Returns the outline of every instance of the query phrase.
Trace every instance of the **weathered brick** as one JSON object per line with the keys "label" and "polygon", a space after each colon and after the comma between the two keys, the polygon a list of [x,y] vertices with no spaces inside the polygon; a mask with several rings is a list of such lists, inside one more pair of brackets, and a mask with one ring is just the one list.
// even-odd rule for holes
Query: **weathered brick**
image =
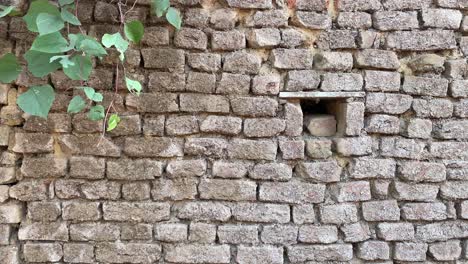
{"label": "weathered brick", "polygon": [[186,112],[198,112],[219,113],[228,113],[230,109],[230,105],[229,101],[226,97],[218,95],[188,94],[180,94],[180,110]]}
{"label": "weathered brick", "polygon": [[208,133],[213,133],[229,135],[236,135],[241,132],[242,124],[242,119],[237,117],[223,116],[208,116],[200,123],[200,131]]}
{"label": "weathered brick", "polygon": [[373,18],[374,27],[379,30],[383,31],[406,30],[416,29],[419,28],[418,13],[415,11],[406,12],[400,11],[380,11],[374,13],[372,18]]}
{"label": "weathered brick", "polygon": [[31,262],[56,262],[62,259],[63,253],[62,246],[58,243],[26,243],[23,247],[23,255],[26,261]]}
{"label": "weathered brick", "polygon": [[[185,74],[180,73],[162,72],[153,72],[149,74],[148,88],[149,92],[155,93],[162,92],[169,92],[184,91],[186,83],[186,78]],[[145,101],[140,99],[141,100],[136,102],[140,104],[145,104]],[[170,104],[167,105],[168,109],[173,108]],[[135,105],[136,107],[142,109],[142,106]],[[148,109],[152,109],[149,106]],[[158,96],[152,96],[157,97]]]}
{"label": "weathered brick", "polygon": [[332,156],[332,141],[328,139],[311,139],[306,141],[306,148],[307,156],[308,156],[315,159],[323,159]]}
{"label": "weathered brick", "polygon": [[312,261],[323,262],[336,261],[343,262],[351,260],[353,257],[353,249],[351,244],[334,244],[332,245],[304,245],[290,246],[287,251],[288,257],[292,262],[298,262]]}
{"label": "weathered brick", "polygon": [[416,10],[429,7],[431,6],[432,2],[431,0],[387,0],[382,2],[385,9],[392,10]]}
{"label": "weathered brick", "polygon": [[373,11],[377,10],[381,8],[381,4],[380,1],[376,0],[354,0],[356,1],[350,0],[343,0],[345,1],[340,1],[338,5],[338,10],[341,11]]}
{"label": "weathered brick", "polygon": [[145,29],[145,33],[141,42],[145,45],[152,47],[154,47],[162,45],[168,45],[169,43],[170,36],[168,28],[164,27],[146,27]]}
{"label": "weathered brick", "polygon": [[465,120],[446,120],[435,123],[434,130],[435,137],[443,139],[457,139],[459,140],[468,138],[468,134],[466,131],[468,124]]}
{"label": "weathered brick", "polygon": [[237,51],[226,55],[224,59],[223,70],[228,72],[244,74],[256,74],[259,72],[261,65],[261,58],[257,55],[253,53],[249,53],[244,51]]}
{"label": "weathered brick", "polygon": [[320,79],[320,75],[318,72],[311,70],[295,70],[293,71],[289,71],[287,76],[285,89],[288,91],[293,91],[312,90],[317,89],[321,81]]}
{"label": "weathered brick", "polygon": [[220,29],[233,29],[238,21],[237,13],[235,10],[227,8],[222,8],[224,9],[218,9],[214,10],[211,14],[210,21],[209,21],[213,28]]}
{"label": "weathered brick", "polygon": [[368,224],[365,222],[359,222],[355,223],[347,224],[341,226],[340,229],[342,232],[344,236],[344,241],[347,242],[359,242],[364,241],[370,238],[371,234]]}
{"label": "weathered brick", "polygon": [[370,133],[391,134],[398,134],[400,130],[400,121],[398,117],[394,116],[386,115],[375,114],[368,117],[366,127],[366,131]]}
{"label": "weathered brick", "polygon": [[110,221],[122,221],[143,222],[154,223],[163,220],[168,220],[170,211],[170,205],[166,203],[145,203],[143,202],[139,203],[117,202],[104,202],[103,205],[103,216],[105,220]]}
{"label": "weathered brick", "polygon": [[267,203],[238,203],[233,205],[232,210],[233,217],[238,221],[252,222],[271,223],[286,223],[290,221],[290,209],[288,205],[273,204]]}
{"label": "weathered brick", "polygon": [[157,201],[162,200],[172,200],[176,201],[181,200],[189,200],[194,199],[197,194],[197,186],[198,180],[194,178],[176,178],[174,179],[162,179],[153,182],[153,188],[151,192],[152,198]]}
{"label": "weathered brick", "polygon": [[221,94],[230,94],[235,95],[248,94],[250,90],[250,76],[242,74],[223,73],[219,82],[216,89],[216,93]]}
{"label": "weathered brick", "polygon": [[23,219],[24,207],[21,203],[12,201],[13,202],[9,202],[0,205],[0,223],[5,224],[13,224],[20,223]]}
{"label": "weathered brick", "polygon": [[340,177],[341,175],[342,169],[336,161],[325,161],[323,162],[303,162],[298,164],[295,169],[295,173],[299,176],[311,181],[318,182],[325,182],[327,183],[332,182],[336,182],[340,181]]}
{"label": "weathered brick", "polygon": [[414,159],[418,159],[422,154],[424,150],[425,143],[411,139],[398,138],[394,137],[387,138],[383,138],[381,142],[381,155],[388,157],[394,157]]}
{"label": "weathered brick", "polygon": [[281,69],[308,69],[312,68],[313,62],[313,55],[309,49],[276,49],[272,51],[271,59],[274,67]]}
{"label": "weathered brick", "polygon": [[210,243],[215,241],[216,237],[216,229],[217,229],[216,225],[212,224],[202,223],[193,223],[193,221],[190,225],[189,230],[189,241],[203,243]]}
{"label": "weathered brick", "polygon": [[48,134],[34,133],[15,133],[14,136],[15,140],[14,141],[14,145],[10,145],[13,152],[22,153],[39,153],[52,152],[53,148],[53,140],[52,136]]}
{"label": "weathered brick", "polygon": [[105,160],[103,159],[91,157],[70,157],[70,176],[74,178],[91,179],[100,179],[104,178],[105,168]]}
{"label": "weathered brick", "polygon": [[459,221],[446,221],[444,222],[430,223],[423,225],[417,226],[416,233],[416,239],[426,242],[442,241],[446,241],[450,239],[458,238],[462,238],[467,236],[467,229],[468,227],[465,222]]}
{"label": "weathered brick", "polygon": [[271,137],[276,136],[283,132],[285,128],[285,121],[282,119],[275,119],[260,118],[256,119],[248,119],[244,120],[244,133],[246,137]]}
{"label": "weathered brick", "polygon": [[48,222],[49,221],[56,221],[61,214],[61,207],[59,203],[55,202],[29,202],[28,207],[27,216],[34,221]]}
{"label": "weathered brick", "polygon": [[160,259],[162,255],[161,245],[157,244],[131,243],[114,242],[116,243],[98,243],[95,250],[96,260],[100,262],[128,263],[149,263],[154,262]]}
{"label": "weathered brick", "polygon": [[221,160],[217,160],[219,161],[214,161],[212,167],[212,172],[213,176],[223,178],[241,178],[247,175],[248,171],[252,164],[249,162],[237,161],[229,162],[231,161]]}
{"label": "weathered brick", "polygon": [[460,242],[455,240],[451,240],[453,241],[442,242],[436,243],[429,245],[429,254],[439,261],[453,261],[458,259],[461,255],[462,251],[462,247],[460,246]]}
{"label": "weathered brick", "polygon": [[275,27],[275,28],[287,26],[288,22],[289,15],[287,11],[283,9],[277,9],[275,10],[257,11],[251,15],[247,17],[245,21],[245,25],[249,27],[260,27],[264,28],[271,27]]}
{"label": "weathered brick", "polygon": [[425,261],[426,259],[426,254],[428,247],[428,245],[424,243],[404,242],[400,243],[396,243],[395,245],[394,254],[394,260],[409,261]]}
{"label": "weathered brick", "polygon": [[432,99],[414,99],[412,107],[415,112],[416,112],[416,116],[425,118],[429,117],[440,118],[444,118],[451,117],[453,113],[453,105],[451,101],[447,99],[439,98]]}
{"label": "weathered brick", "polygon": [[63,202],[63,208],[62,219],[70,221],[96,221],[100,219],[101,215],[99,208],[100,203],[96,202]]}
{"label": "weathered brick", "polygon": [[303,140],[294,140],[280,139],[279,142],[279,147],[282,154],[282,158],[286,160],[303,159],[304,157],[304,150],[305,144]]}
{"label": "weathered brick", "polygon": [[9,188],[9,193],[10,197],[14,198],[21,201],[31,201],[46,200],[48,197],[48,189],[49,185],[48,182],[40,180],[34,180],[26,181],[24,180],[13,186]]}
{"label": "weathered brick", "polygon": [[297,0],[296,3],[296,8],[299,10],[319,11],[323,11],[326,10],[327,7],[326,2],[325,0]]}
{"label": "weathered brick", "polygon": [[408,121],[407,130],[407,135],[411,138],[423,138],[423,139],[432,137],[431,136],[432,130],[432,123],[430,120],[424,119],[412,119]]}
{"label": "weathered brick", "polygon": [[145,157],[174,157],[183,155],[182,148],[177,142],[170,138],[126,138],[125,143],[124,151],[128,156]]}
{"label": "weathered brick", "polygon": [[366,110],[373,113],[399,114],[403,113],[410,109],[413,98],[409,95],[400,94],[380,93],[368,93],[366,100]]}
{"label": "weathered brick", "polygon": [[400,87],[400,73],[396,72],[378,71],[373,71],[367,70],[369,71],[365,71],[365,90],[368,91],[394,92],[399,91]]}
{"label": "weathered brick", "polygon": [[139,96],[135,96],[137,95],[130,94],[126,96],[126,107],[134,108],[137,112],[148,113],[156,113],[175,112],[179,112],[179,107],[177,103],[177,95],[168,93],[146,93]]}
{"label": "weathered brick", "polygon": [[217,31],[213,32],[211,42],[212,49],[215,50],[230,51],[242,49],[246,47],[246,44],[245,35],[243,32],[236,30],[232,30],[230,31]]}
{"label": "weathered brick", "polygon": [[315,222],[315,215],[314,208],[312,204],[309,204],[305,205],[299,205],[293,206],[292,210],[293,218],[294,223],[298,224],[313,223]]}
{"label": "weathered brick", "polygon": [[281,37],[279,29],[273,28],[264,28],[260,29],[254,29],[248,32],[247,39],[251,47],[257,48],[274,47],[279,45],[281,41]]}
{"label": "weathered brick", "polygon": [[402,218],[406,220],[419,221],[432,221],[445,220],[447,217],[447,208],[444,203],[436,202],[438,203],[408,203],[402,206],[401,209]]}
{"label": "weathered brick", "polygon": [[280,224],[275,224],[273,225],[267,225],[263,226],[263,229],[261,233],[261,242],[269,244],[293,244],[297,243],[298,231],[299,228],[297,226],[285,224],[286,225]]}
{"label": "weathered brick", "polygon": [[196,69],[202,71],[211,72],[215,72],[221,68],[221,57],[219,54],[205,53],[190,53],[192,54],[188,54],[187,58],[188,62],[188,65],[194,69]]}
{"label": "weathered brick", "polygon": [[454,199],[468,199],[468,192],[467,194],[468,186],[468,182],[464,181],[446,181],[441,185],[440,190],[440,194],[443,198],[451,200]]}
{"label": "weathered brick", "polygon": [[298,241],[306,243],[313,243],[328,244],[336,242],[338,239],[338,230],[336,226],[328,225],[317,226],[309,225],[304,225],[300,227],[299,232]]}
{"label": "weathered brick", "polygon": [[122,186],[122,198],[126,200],[133,201],[137,201],[146,200],[150,199],[150,196],[151,188],[149,183],[141,182],[131,182],[129,183],[124,183]]}
{"label": "weathered brick", "polygon": [[272,7],[272,1],[270,0],[250,1],[234,0],[228,0],[227,2],[230,7],[240,8],[253,9],[267,9]]}
{"label": "weathered brick", "polygon": [[281,30],[282,41],[281,44],[282,47],[291,48],[293,48],[301,45],[304,44],[306,40],[306,36],[300,31],[296,29],[292,28],[286,28]]}
{"label": "weathered brick", "polygon": [[366,221],[398,221],[400,218],[400,210],[396,200],[389,200],[385,201],[371,201],[362,203],[363,216]]}
{"label": "weathered brick", "polygon": [[261,201],[279,202],[290,203],[320,203],[324,201],[325,197],[325,186],[317,184],[305,183],[297,181],[291,181],[286,183],[281,183],[277,182],[269,183],[267,182],[260,184],[259,197]]}
{"label": "weathered brick", "polygon": [[355,54],[356,66],[362,68],[372,68],[388,70],[394,70],[400,68],[400,63],[397,56],[395,52],[389,51],[385,51],[374,49],[367,49],[359,52]]}
{"label": "weathered brick", "polygon": [[253,78],[252,85],[252,91],[254,94],[263,95],[274,95],[278,94],[280,90],[280,86],[281,78],[279,75],[275,74],[270,74],[266,75],[260,75]]}
{"label": "weathered brick", "polygon": [[17,181],[16,174],[16,168],[14,167],[0,167],[0,182],[1,184],[5,184],[12,183]]}
{"label": "weathered brick", "polygon": [[166,133],[170,136],[175,136],[188,135],[195,134],[199,132],[199,127],[198,118],[195,116],[189,115],[186,115],[182,116],[169,116],[166,118],[165,127]]}
{"label": "weathered brick", "polygon": [[443,182],[446,178],[446,170],[444,165],[439,163],[425,162],[402,162],[398,167],[398,171],[399,175],[403,180],[417,182]]}
{"label": "weathered brick", "polygon": [[229,245],[202,245],[180,244],[171,245],[165,248],[166,253],[164,259],[169,262],[190,263],[230,263],[231,254]]}
{"label": "weathered brick", "polygon": [[186,224],[180,223],[159,223],[155,225],[154,230],[154,236],[157,241],[168,242],[183,242],[187,240],[188,236],[188,227]]}
{"label": "weathered brick", "polygon": [[187,80],[186,89],[188,92],[209,93],[214,93],[216,85],[216,77],[214,74],[208,73],[193,72],[189,72],[188,75]]}
{"label": "weathered brick", "polygon": [[382,239],[386,241],[403,241],[410,240],[414,239],[414,234],[415,234],[413,225],[409,223],[381,223],[377,225],[377,236]]}
{"label": "weathered brick", "polygon": [[18,264],[20,263],[19,256],[19,248],[16,246],[3,246],[5,247],[0,247],[0,254],[3,258],[2,261],[6,264]]}
{"label": "weathered brick", "polygon": [[277,143],[273,141],[265,140],[255,140],[237,139],[233,139],[228,149],[228,156],[235,159],[260,160],[275,160],[277,152]]}
{"label": "weathered brick", "polygon": [[249,173],[249,177],[255,179],[265,180],[286,181],[292,178],[292,169],[289,165],[280,163],[265,163],[261,164],[256,164],[253,168]]}
{"label": "weathered brick", "polygon": [[363,84],[363,79],[360,74],[350,73],[327,73],[323,75],[323,80],[320,89],[324,91],[357,91],[362,90]]}
{"label": "weathered brick", "polygon": [[222,225],[218,227],[217,235],[220,243],[225,244],[253,244],[258,243],[259,239],[258,238],[258,232],[259,234],[258,226],[254,225],[234,225],[230,224],[228,225]]}
{"label": "weathered brick", "polygon": [[186,28],[184,27],[182,28],[176,32],[174,39],[174,43],[176,47],[187,49],[191,49],[206,50],[208,41],[208,37],[206,35],[202,30],[191,28]]}
{"label": "weathered brick", "polygon": [[468,81],[464,80],[454,80],[450,85],[450,93],[452,97],[459,98],[463,98],[468,97],[468,92],[465,88],[467,84],[468,86]]}
{"label": "weathered brick", "polygon": [[92,263],[94,258],[94,247],[93,245],[74,243],[68,243],[63,245],[63,259],[65,262],[74,263]]}
{"label": "weathered brick", "polygon": [[361,136],[363,137],[343,138],[339,138],[335,140],[336,151],[340,154],[344,156],[363,156],[372,153],[372,138],[368,136]]}
{"label": "weathered brick", "polygon": [[209,180],[201,180],[201,181],[198,187],[201,199],[220,200],[243,201],[252,201],[256,200],[256,192],[257,186],[255,182],[240,180],[211,179]]}
{"label": "weathered brick", "polygon": [[283,264],[283,248],[279,247],[267,246],[254,246],[256,247],[239,246],[236,259],[238,263],[242,264],[251,263],[258,263]]}
{"label": "weathered brick", "polygon": [[439,187],[435,185],[425,184],[409,184],[401,182],[395,182],[393,187],[394,191],[394,196],[397,200],[412,201],[434,201],[436,198],[439,191]]}
{"label": "weathered brick", "polygon": [[298,136],[302,134],[303,130],[303,115],[301,107],[299,103],[295,102],[296,103],[286,103],[284,107],[284,112],[286,123],[286,128],[284,134],[287,136]]}
{"label": "weathered brick", "polygon": [[196,159],[192,160],[178,160],[170,161],[167,166],[166,171],[169,177],[174,178],[182,178],[187,177],[202,176],[206,172],[207,166],[206,161],[202,159]]}
{"label": "weathered brick", "polygon": [[315,30],[319,30],[330,29],[332,25],[332,21],[331,17],[327,14],[326,13],[322,13],[303,11],[297,11],[292,21],[298,26],[306,28]]}
{"label": "weathered brick", "polygon": [[388,243],[381,241],[367,241],[360,244],[359,243],[358,249],[357,256],[362,259],[367,260],[386,260],[390,258],[390,248],[388,244]]}
{"label": "weathered brick", "polygon": [[186,219],[204,221],[228,221],[231,217],[231,209],[227,206],[221,203],[213,202],[204,202],[199,201],[195,202],[189,202],[182,204],[180,208],[177,211],[177,217],[181,219]]}
{"label": "weathered brick", "polygon": [[337,19],[337,23],[340,28],[349,29],[366,29],[371,27],[372,26],[372,22],[371,15],[365,12],[340,12]]}
{"label": "weathered brick", "polygon": [[218,138],[188,138],[185,142],[184,149],[184,153],[189,155],[198,156],[203,156],[221,157],[226,150],[228,146],[228,142],[226,139]]}
{"label": "weathered brick", "polygon": [[58,143],[60,146],[62,151],[66,153],[78,155],[92,155],[96,156],[119,157],[121,154],[121,149],[109,138],[105,137],[95,134],[91,134],[87,135],[61,135],[58,139]]}
{"label": "weathered brick", "polygon": [[47,223],[36,222],[32,223],[23,223],[20,227],[18,233],[18,240],[42,240],[65,241],[69,240],[68,228],[65,222],[49,222]]}
{"label": "weathered brick", "polygon": [[435,28],[458,29],[460,26],[462,19],[462,14],[460,11],[456,10],[445,9],[427,8],[422,11],[422,20],[425,27]]}
{"label": "weathered brick", "polygon": [[184,66],[185,61],[185,57],[184,50],[167,48],[156,48],[154,49],[142,49],[141,51],[143,58],[145,68],[165,69],[168,68],[175,68]]}
{"label": "weathered brick", "polygon": [[444,79],[429,78],[419,77],[406,76],[402,88],[406,93],[417,95],[440,96],[447,96],[448,84],[449,84],[448,80]]}
{"label": "weathered brick", "polygon": [[386,43],[386,47],[392,49],[406,51],[424,51],[437,50],[452,49],[456,48],[456,43],[455,36],[453,31],[445,30],[434,30],[418,31],[415,30],[411,31],[398,31],[390,33],[387,37]]}
{"label": "weathered brick", "polygon": [[371,193],[370,186],[369,182],[365,181],[354,181],[352,182],[337,183],[336,185],[332,185],[331,192],[332,196],[336,201],[341,202],[346,202],[365,201],[371,199]]}
{"label": "weathered brick", "polygon": [[452,159],[457,158],[464,159],[468,158],[468,152],[467,150],[468,144],[464,144],[463,142],[432,142],[430,145],[430,152],[433,157],[447,159]]}
{"label": "weathered brick", "polygon": [[320,218],[322,223],[329,224],[344,224],[356,222],[358,221],[358,214],[356,205],[343,203],[342,204],[328,205],[320,205]]}

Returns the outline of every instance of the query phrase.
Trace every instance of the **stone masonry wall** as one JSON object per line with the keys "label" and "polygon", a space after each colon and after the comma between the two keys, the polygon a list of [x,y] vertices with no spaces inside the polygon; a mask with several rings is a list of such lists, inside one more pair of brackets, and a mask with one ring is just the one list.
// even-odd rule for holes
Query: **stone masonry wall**
{"label": "stone masonry wall", "polygon": [[[327,263],[468,263],[468,89],[468,68],[465,56],[468,52],[468,2],[464,0],[183,0],[172,1],[184,12],[183,28],[177,33],[162,20],[150,15],[149,0],[140,0],[127,19],[138,18],[147,24],[145,41],[127,51],[129,75],[144,82],[144,93],[139,97],[129,95],[121,88],[114,107],[123,115],[121,126],[101,140],[102,123],[88,121],[85,114],[68,115],[65,110],[77,83],[68,81],[62,73],[55,73],[41,80],[23,73],[14,85],[0,85],[0,263],[236,263],[240,264]],[[32,84],[52,83],[58,95],[48,120],[24,116],[15,104],[16,96]],[[105,33],[118,31],[116,2],[80,0],[79,15],[89,33],[99,38]],[[11,51],[21,56],[32,39],[20,17],[0,21],[0,54]],[[115,77],[111,59],[98,62],[89,84],[110,98]],[[300,95],[332,96],[325,101],[316,98],[294,99],[299,91],[307,92]],[[9,1],[27,7],[27,1]]]}

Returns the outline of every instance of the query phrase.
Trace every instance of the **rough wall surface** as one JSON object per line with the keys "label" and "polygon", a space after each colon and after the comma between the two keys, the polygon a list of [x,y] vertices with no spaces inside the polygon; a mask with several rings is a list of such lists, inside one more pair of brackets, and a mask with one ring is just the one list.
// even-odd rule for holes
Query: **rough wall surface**
{"label": "rough wall surface", "polygon": [[[129,15],[146,22],[146,36],[141,46],[128,51],[128,74],[144,83],[144,94],[139,97],[126,94],[122,87],[114,107],[124,115],[120,126],[101,140],[102,123],[87,121],[85,114],[67,115],[66,108],[75,84],[59,73],[40,79],[23,74],[14,85],[0,85],[1,121],[0,136],[0,263],[236,263],[240,264],[327,263],[467,263],[468,211],[468,98],[467,63],[463,53],[468,53],[468,20],[463,17],[468,2],[463,0],[299,0],[293,1],[273,0],[179,0],[173,3],[184,11],[183,29],[176,33],[162,21],[149,15],[148,1],[141,0]],[[59,93],[48,120],[24,117],[15,104],[16,95],[31,84],[51,82]],[[107,31],[117,30],[115,2],[81,0],[79,13],[90,33],[98,37]],[[23,55],[25,44],[32,40],[20,18],[0,21],[0,51]],[[89,83],[110,97],[115,77],[111,61],[100,61]],[[306,91],[339,92],[326,101],[280,98],[280,92]]]}

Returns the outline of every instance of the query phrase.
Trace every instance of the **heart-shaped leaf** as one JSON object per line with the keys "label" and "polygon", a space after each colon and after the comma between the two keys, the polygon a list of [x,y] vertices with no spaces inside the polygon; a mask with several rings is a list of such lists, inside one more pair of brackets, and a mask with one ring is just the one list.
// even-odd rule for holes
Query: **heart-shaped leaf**
{"label": "heart-shaped leaf", "polygon": [[18,97],[17,102],[18,106],[25,112],[32,115],[47,118],[49,112],[55,98],[55,93],[53,89],[50,85],[45,85],[41,86],[33,86],[29,88],[26,92],[22,94]]}

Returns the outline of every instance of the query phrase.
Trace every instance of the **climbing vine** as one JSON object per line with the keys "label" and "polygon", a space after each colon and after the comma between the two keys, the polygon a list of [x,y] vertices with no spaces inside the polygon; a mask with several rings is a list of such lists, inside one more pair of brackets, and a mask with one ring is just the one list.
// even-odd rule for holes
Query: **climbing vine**
{"label": "climbing vine", "polygon": [[[74,114],[83,112],[89,105],[88,118],[94,121],[103,120],[107,131],[115,129],[121,120],[114,106],[114,98],[106,109],[102,104],[104,97],[92,87],[88,86],[87,82],[93,70],[93,58],[101,60],[108,55],[108,50],[114,49],[118,51],[120,60],[115,66],[116,76],[114,97],[119,87],[119,78],[123,78],[126,87],[131,94],[139,95],[142,90],[142,86],[140,82],[127,76],[124,65],[125,61],[125,54],[131,43],[138,45],[144,36],[144,27],[141,21],[136,20],[127,22],[124,15],[134,8],[138,0],[133,5],[126,13],[122,12],[122,8],[125,4],[120,1],[117,2],[120,15],[119,21],[122,26],[121,31],[114,33],[105,33],[100,41],[84,33],[77,12],[79,0],[58,0],[58,5],[54,4],[47,0],[36,0],[31,3],[27,12],[23,18],[29,30],[37,35],[30,48],[24,55],[27,65],[27,69],[33,76],[41,78],[60,69],[71,80],[80,81],[81,85],[72,88],[82,90],[85,96],[77,95],[73,97],[68,106],[68,112]],[[39,86],[32,86],[18,97],[17,104],[23,111],[31,115],[47,118],[49,112],[55,99],[55,92],[53,87],[48,84]],[[10,52],[0,58],[0,83],[11,83],[16,80],[23,70],[17,58]],[[180,11],[170,6],[170,0],[152,0],[152,13],[159,17],[165,16],[168,22],[178,30],[181,25]],[[0,18],[7,16],[15,16],[21,14],[12,6],[0,6]],[[80,33],[74,34],[70,33],[69,27],[78,27]]]}

